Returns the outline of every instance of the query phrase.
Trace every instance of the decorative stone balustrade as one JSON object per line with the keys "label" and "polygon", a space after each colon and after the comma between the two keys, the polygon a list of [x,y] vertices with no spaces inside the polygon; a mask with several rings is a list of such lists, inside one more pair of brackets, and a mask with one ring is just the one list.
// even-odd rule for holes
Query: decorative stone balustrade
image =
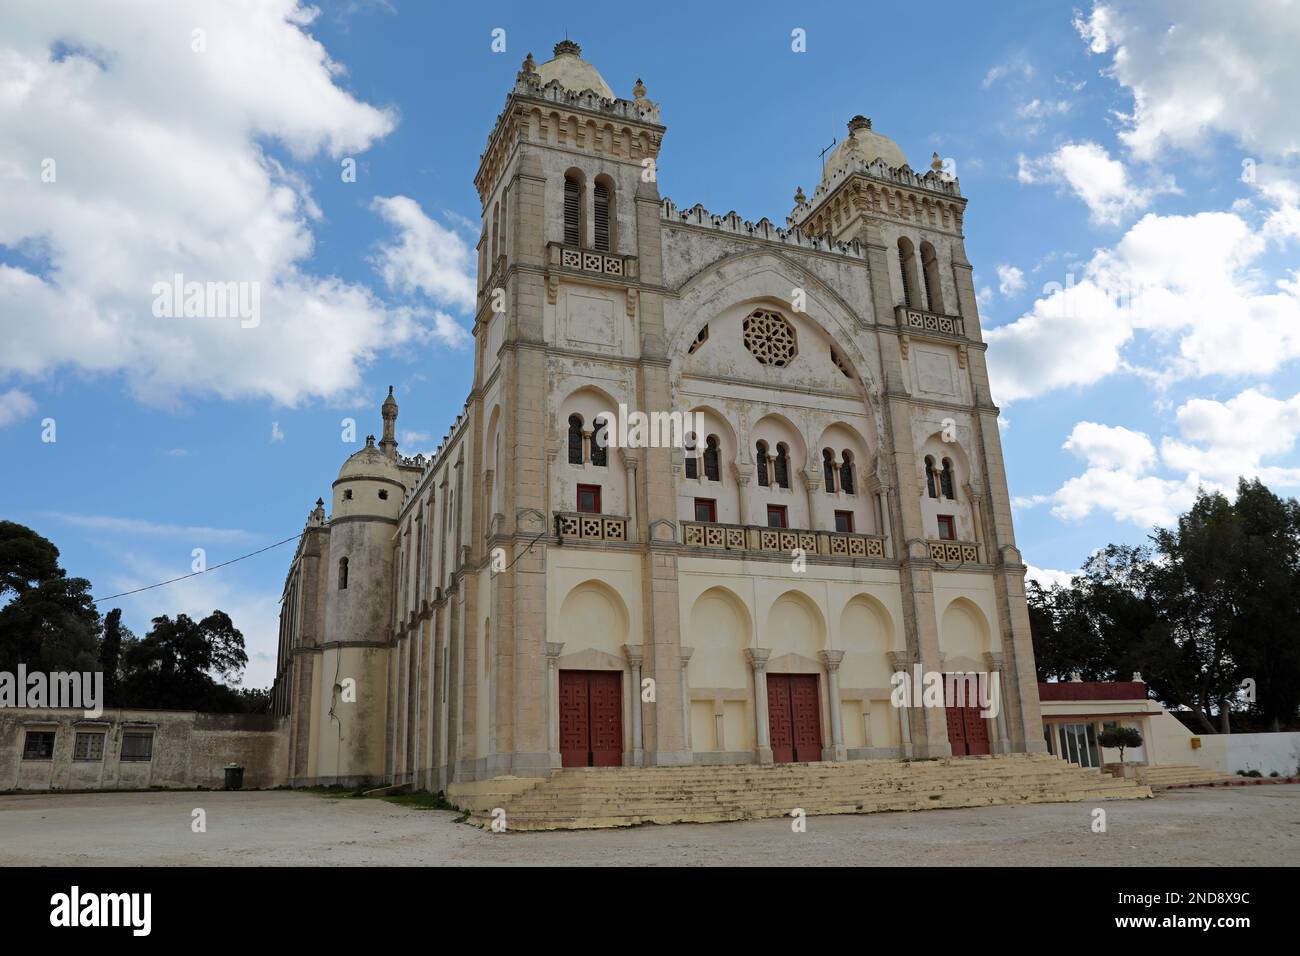
{"label": "decorative stone balustrade", "polygon": [[623,542],[628,541],[628,516],[623,516],[581,513],[557,512],[558,532],[561,538],[571,538],[581,540]]}
{"label": "decorative stone balustrade", "polygon": [[979,547],[977,543],[968,541],[942,540],[927,540],[931,558],[937,562],[948,564],[979,563]]}
{"label": "decorative stone balustrade", "polygon": [[900,328],[927,333],[936,333],[964,337],[964,322],[960,317],[937,314],[903,306],[895,306],[896,320]]}
{"label": "decorative stone balustrade", "polygon": [[592,274],[623,279],[633,280],[637,279],[637,257],[586,249],[555,243],[548,244],[550,267],[562,271]]}
{"label": "decorative stone balustrade", "polygon": [[683,542],[686,546],[737,551],[752,551],[789,554],[797,548],[810,555],[851,558],[885,558],[884,539],[879,536],[850,533],[770,528],[758,526],[746,526],[705,522],[683,522]]}

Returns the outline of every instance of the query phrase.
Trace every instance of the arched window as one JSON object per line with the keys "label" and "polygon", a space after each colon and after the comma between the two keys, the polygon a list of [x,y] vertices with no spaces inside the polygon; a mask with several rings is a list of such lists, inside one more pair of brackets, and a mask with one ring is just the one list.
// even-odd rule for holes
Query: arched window
{"label": "arched window", "polygon": [[943,497],[950,500],[955,500],[952,464],[949,458],[944,458],[942,464],[942,469],[940,477],[940,484]]}
{"label": "arched window", "polygon": [[915,259],[914,248],[910,240],[902,236],[898,241],[898,250],[901,280],[902,280],[904,304],[907,308],[919,308],[919,296],[915,281]]}
{"label": "arched window", "polygon": [[850,450],[845,450],[842,455],[842,462],[840,468],[840,478],[841,488],[844,493],[851,495],[855,494],[854,471],[854,463],[853,454]]}
{"label": "arched window", "polygon": [[338,589],[342,590],[348,588],[348,575],[349,559],[346,557],[342,557],[339,562],[338,571]]}
{"label": "arched window", "polygon": [[938,498],[935,480],[935,463],[933,457],[927,455],[924,460],[926,473],[927,487],[927,493],[930,498]]}
{"label": "arched window", "polygon": [[607,466],[607,455],[608,433],[607,419],[603,418],[595,426],[591,440],[590,462],[594,466],[603,467]]}
{"label": "arched window", "polygon": [[685,474],[688,479],[698,479],[698,474],[697,437],[693,432],[685,436]]}
{"label": "arched window", "polygon": [[583,464],[583,421],[579,415],[575,414],[568,418],[568,463],[579,465]]}
{"label": "arched window", "polygon": [[719,441],[716,436],[708,436],[704,453],[704,469],[705,477],[711,481],[720,481],[720,468]]}
{"label": "arched window", "polygon": [[593,193],[593,208],[594,248],[599,251],[614,252],[614,212],[612,188],[603,176],[595,182]]}
{"label": "arched window", "polygon": [[835,493],[835,472],[834,455],[832,449],[823,449],[823,459],[824,481],[827,493]]}
{"label": "arched window", "polygon": [[945,312],[939,275],[939,268],[937,255],[933,246],[928,242],[923,242],[920,247],[922,264],[929,311],[940,314]]}
{"label": "arched window", "polygon": [[766,487],[770,485],[769,470],[769,452],[767,443],[764,441],[758,441],[756,447],[756,461],[759,486]]}
{"label": "arched window", "polygon": [[564,233],[564,243],[568,245],[581,246],[581,225],[582,185],[575,173],[566,174],[564,188],[564,207],[563,211]]}
{"label": "arched window", "polygon": [[499,222],[500,216],[500,203],[494,204],[491,237],[491,261],[490,266],[495,267],[496,260],[500,254]]}
{"label": "arched window", "polygon": [[777,454],[775,460],[775,480],[777,485],[782,488],[789,489],[789,463],[787,446],[783,443],[777,444]]}

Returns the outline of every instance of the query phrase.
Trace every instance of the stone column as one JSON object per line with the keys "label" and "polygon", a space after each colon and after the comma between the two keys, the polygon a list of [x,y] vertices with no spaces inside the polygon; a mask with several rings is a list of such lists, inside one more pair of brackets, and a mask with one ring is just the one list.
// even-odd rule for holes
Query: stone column
{"label": "stone column", "polygon": [[642,766],[644,762],[644,748],[642,736],[642,717],[641,676],[644,651],[641,645],[623,645],[622,649],[629,663],[631,671],[632,699],[631,704],[632,730],[630,766]]}
{"label": "stone column", "polygon": [[629,516],[627,528],[627,542],[634,542],[639,541],[638,498],[638,481],[637,476],[639,460],[636,456],[628,454],[625,449],[620,450],[625,470],[626,484],[627,512]]}
{"label": "stone column", "polygon": [[[816,515],[816,497],[822,483],[820,476],[810,471],[802,471],[801,475],[805,485],[808,511],[807,528],[814,531],[818,526]],[[834,530],[833,524],[830,530]]]}
{"label": "stone column", "polygon": [[774,761],[770,740],[768,721],[768,702],[766,678],[766,667],[772,649],[760,648],[746,648],[745,652],[753,670],[755,692],[754,696],[757,738],[756,745],[756,755],[759,763],[771,765]]}
{"label": "stone column", "polygon": [[[900,721],[900,758],[909,759],[915,755],[911,736],[911,719],[910,715],[911,707],[906,704],[898,709]],[[909,683],[914,675],[912,668],[913,660],[905,653],[889,652],[889,658],[895,673],[902,672],[908,675]],[[903,686],[910,688],[910,683]],[[906,700],[911,700],[910,694]]]}
{"label": "stone column", "polygon": [[751,523],[749,516],[749,485],[753,472],[752,468],[736,464],[732,467],[737,486],[739,515],[738,524],[747,525]]}
{"label": "stone column", "polygon": [[1003,671],[1002,652],[985,652],[986,669],[988,673],[988,681],[997,681],[998,696],[996,702],[997,710],[994,720],[996,731],[996,746],[995,753],[1009,753],[1012,749],[1008,733],[1008,726],[1006,714],[1006,697],[1007,689]]}
{"label": "stone column", "polygon": [[691,737],[691,704],[689,692],[688,665],[693,653],[693,647],[679,647],[679,651],[684,735],[687,750],[693,750],[693,743]]}
{"label": "stone column", "polygon": [[824,650],[818,653],[828,673],[828,694],[829,698],[832,738],[832,746],[823,749],[822,760],[847,761],[847,751],[843,740],[842,717],[842,708],[840,704],[840,687],[838,669],[845,654],[845,650]]}
{"label": "stone column", "polygon": [[556,769],[562,766],[559,744],[558,711],[558,659],[564,647],[564,643],[546,642],[545,651],[547,667],[547,712],[546,724],[548,747],[550,754],[551,768]]}

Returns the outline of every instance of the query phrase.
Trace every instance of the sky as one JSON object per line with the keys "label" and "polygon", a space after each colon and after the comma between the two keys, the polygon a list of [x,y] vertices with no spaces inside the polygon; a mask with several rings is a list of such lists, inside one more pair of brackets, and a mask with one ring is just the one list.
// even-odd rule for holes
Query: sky
{"label": "sky", "polygon": [[[462,406],[471,382],[474,272],[480,211],[472,180],[488,135],[527,52],[541,62],[567,33],[621,97],[641,78],[668,128],[658,166],[660,194],[684,206],[784,222],[797,186],[811,193],[820,175],[819,153],[861,112],[921,170],[938,151],[969,200],[965,221],[1021,549],[1036,579],[1062,581],[1107,542],[1139,544],[1189,506],[1199,487],[1232,493],[1239,475],[1255,476],[1288,497],[1300,489],[1300,112],[1300,2],[1183,0],[926,4],[717,2],[612,6],[593,18],[534,3],[485,3],[454,11],[412,0],[157,0],[0,0],[0,517],[28,525],[56,543],[68,573],[89,578],[101,598],[190,573],[200,553],[209,567],[294,536],[356,442],[380,428],[379,404],[394,385],[402,453],[432,452]],[[139,634],[156,614],[228,612],[249,642],[248,686],[268,686],[274,674],[278,603],[293,544],[163,587],[108,601]],[[188,318],[160,293],[177,276],[240,283],[225,317]]]}

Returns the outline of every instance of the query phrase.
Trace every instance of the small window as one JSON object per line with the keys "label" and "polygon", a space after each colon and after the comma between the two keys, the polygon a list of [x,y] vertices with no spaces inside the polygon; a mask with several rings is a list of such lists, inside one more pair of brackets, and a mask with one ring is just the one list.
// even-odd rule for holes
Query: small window
{"label": "small window", "polygon": [[706,324],[697,335],[688,349],[688,354],[693,354],[708,340],[709,334],[709,326]]}
{"label": "small window", "polygon": [[927,491],[928,497],[934,499],[938,497],[935,478],[935,463],[932,456],[926,456],[924,460],[926,475]]}
{"label": "small window", "polygon": [[102,760],[105,734],[94,732],[78,732],[75,739],[74,754],[74,761],[97,761]]}
{"label": "small window", "polygon": [[839,471],[841,490],[846,494],[851,495],[855,495],[854,470],[854,461],[852,451],[844,450],[842,458],[842,462]]}
{"label": "small window", "polygon": [[716,436],[709,436],[706,441],[706,448],[703,456],[705,477],[711,481],[720,481],[719,441]]}
{"label": "small window", "polygon": [[828,449],[823,449],[823,459],[824,481],[827,492],[833,494],[836,489],[834,456],[832,450]]}
{"label": "small window", "polygon": [[705,522],[712,523],[717,521],[716,500],[712,499],[694,498],[695,521],[700,522]]}
{"label": "small window", "polygon": [[593,466],[600,467],[607,467],[608,428],[607,419],[602,419],[600,424],[596,426],[591,438],[590,461]]}
{"label": "small window", "polygon": [[783,489],[789,489],[789,459],[787,447],[784,443],[778,443],[774,466],[776,484]]}
{"label": "small window", "polygon": [[594,485],[577,485],[577,512],[596,514],[602,513],[601,500],[601,487]]}
{"label": "small window", "polygon": [[685,457],[685,474],[688,479],[698,479],[698,459],[695,455]]}
{"label": "small window", "polygon": [[594,248],[600,251],[611,252],[611,201],[610,190],[606,184],[598,181],[594,187],[593,199],[594,233]]}
{"label": "small window", "polygon": [[584,458],[583,451],[583,421],[581,417],[575,414],[570,416],[568,420],[568,464],[583,465]]}
{"label": "small window", "polygon": [[942,470],[940,476],[940,485],[943,497],[949,500],[955,500],[953,474],[953,467],[950,459],[944,457],[942,465]]}
{"label": "small window", "polygon": [[564,231],[564,244],[572,246],[579,246],[581,242],[580,232],[582,185],[571,176],[566,176],[564,187],[563,223]]}
{"label": "small window", "polygon": [[53,756],[56,732],[52,731],[26,731],[22,758],[26,760],[51,760]]}
{"label": "small window", "polygon": [[126,762],[133,761],[151,761],[153,737],[153,733],[123,733],[122,740],[121,760]]}
{"label": "small window", "polygon": [[384,500],[388,500],[388,490],[379,490],[378,495],[379,499]]}
{"label": "small window", "polygon": [[849,533],[854,532],[854,516],[852,511],[838,510],[834,511],[836,532]]}
{"label": "small window", "polygon": [[348,581],[349,559],[346,557],[342,557],[339,562],[338,573],[338,590],[348,589]]}
{"label": "small window", "polygon": [[771,528],[788,528],[786,506],[772,505],[767,505],[767,525]]}
{"label": "small window", "polygon": [[758,477],[758,485],[762,487],[768,487],[770,482],[769,473],[769,454],[767,442],[759,441],[756,446],[756,461]]}
{"label": "small window", "polygon": [[343,492],[343,500],[352,500],[353,496],[353,492],[352,489],[345,489]]}
{"label": "small window", "polygon": [[956,540],[956,529],[954,516],[948,515],[939,515],[938,519],[939,539],[951,541]]}

